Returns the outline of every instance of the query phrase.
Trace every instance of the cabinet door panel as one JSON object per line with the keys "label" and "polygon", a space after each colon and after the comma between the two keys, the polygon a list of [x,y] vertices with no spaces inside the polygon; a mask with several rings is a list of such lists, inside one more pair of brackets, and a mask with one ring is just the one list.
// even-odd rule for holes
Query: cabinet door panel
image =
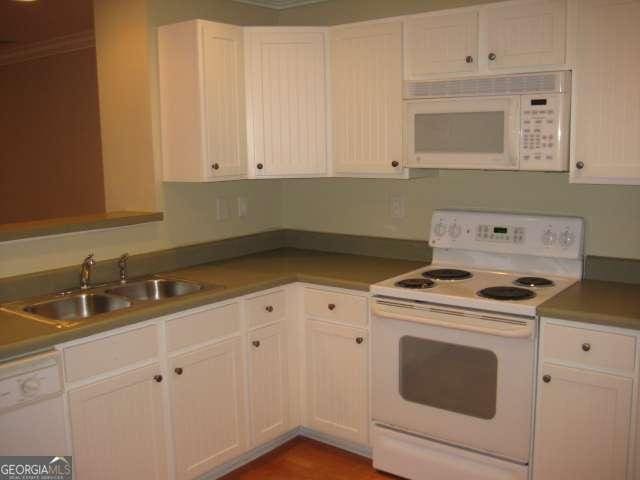
{"label": "cabinet door panel", "polygon": [[161,383],[155,381],[154,376],[160,373],[159,365],[151,365],[69,392],[69,405],[72,429],[74,464],[76,476],[79,480],[110,480],[120,478],[139,478],[159,480],[167,478]]}
{"label": "cabinet door panel", "polygon": [[334,148],[333,152],[334,172],[341,174],[396,174],[402,172],[403,149],[402,80],[402,50],[401,23],[392,23],[333,29],[331,33],[332,82],[331,87]]}
{"label": "cabinet door panel", "polygon": [[326,124],[327,120],[325,37],[324,31],[279,31],[255,29],[247,32],[247,78],[249,106],[250,165],[256,176],[316,176],[326,174],[327,142]]}
{"label": "cabinet door panel", "polygon": [[368,340],[366,331],[308,320],[308,356],[307,395],[308,425],[312,428],[331,435],[361,444],[368,444],[369,403],[368,398]]}
{"label": "cabinet door panel", "polygon": [[640,69],[640,2],[632,0],[581,0],[576,4],[578,21],[575,48],[574,98],[571,179],[575,183],[603,183],[640,184],[640,91],[638,84]]}
{"label": "cabinet door panel", "polygon": [[624,480],[627,466],[631,413],[632,379],[543,363],[541,367],[540,376],[548,375],[551,381],[539,383],[539,399],[537,408],[536,429],[534,452],[534,480],[563,480],[570,479],[593,480],[613,479]]}
{"label": "cabinet door panel", "polygon": [[486,55],[495,54],[495,59],[488,58],[488,67],[492,69],[545,65],[560,65],[565,63],[566,53],[566,0],[533,0],[508,6],[497,4],[486,10],[487,20],[488,51]]}
{"label": "cabinet door panel", "polygon": [[418,80],[439,74],[467,72],[472,72],[478,70],[478,11],[442,14],[432,14],[424,16],[411,17],[405,21],[405,67],[407,80]]}
{"label": "cabinet door panel", "polygon": [[[177,476],[181,479],[193,478],[230,459],[237,456],[246,450],[246,430],[244,402],[244,379],[240,340],[235,338],[199,350],[174,357],[170,362],[171,374],[172,412],[175,442]],[[176,373],[176,369],[180,369],[181,374]]]}
{"label": "cabinet door panel", "polygon": [[252,431],[254,444],[256,445],[264,443],[287,431],[288,427],[288,387],[286,364],[286,347],[283,329],[281,324],[277,324],[255,330],[249,334],[249,359]]}

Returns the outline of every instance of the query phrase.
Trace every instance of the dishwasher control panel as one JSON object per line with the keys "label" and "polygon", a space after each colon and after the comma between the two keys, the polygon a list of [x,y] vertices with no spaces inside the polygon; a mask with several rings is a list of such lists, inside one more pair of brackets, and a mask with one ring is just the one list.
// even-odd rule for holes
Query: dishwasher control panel
{"label": "dishwasher control panel", "polygon": [[58,353],[48,353],[8,362],[0,365],[0,411],[16,407],[46,398],[61,392],[62,386]]}

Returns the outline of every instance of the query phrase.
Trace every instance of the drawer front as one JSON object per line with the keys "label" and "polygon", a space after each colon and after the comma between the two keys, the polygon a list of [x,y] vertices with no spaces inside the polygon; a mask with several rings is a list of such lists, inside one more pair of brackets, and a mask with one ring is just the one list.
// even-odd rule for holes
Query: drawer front
{"label": "drawer front", "polygon": [[365,297],[310,288],[306,288],[304,294],[304,306],[306,314],[317,318],[349,324],[355,325],[366,326],[368,322],[367,307],[367,300]]}
{"label": "drawer front", "polygon": [[66,348],[64,350],[64,365],[67,382],[73,382],[121,368],[134,363],[155,358],[158,354],[158,343],[157,326],[152,325],[145,327]]}
{"label": "drawer front", "polygon": [[273,292],[246,300],[246,310],[249,328],[257,327],[275,321],[283,319],[286,314],[286,294],[284,290]]}
{"label": "drawer front", "polygon": [[169,352],[207,341],[232,335],[240,331],[240,316],[238,303],[234,303],[214,308],[171,320],[167,322],[167,347]]}
{"label": "drawer front", "polygon": [[608,332],[604,332],[553,324],[545,324],[544,331],[543,358],[548,359],[553,358],[579,364],[590,367],[632,372],[635,370],[636,340],[634,336]]}

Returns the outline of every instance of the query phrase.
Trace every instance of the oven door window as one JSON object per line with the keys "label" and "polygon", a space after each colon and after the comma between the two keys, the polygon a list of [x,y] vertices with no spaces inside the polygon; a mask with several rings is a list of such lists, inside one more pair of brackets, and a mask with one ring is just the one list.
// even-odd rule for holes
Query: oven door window
{"label": "oven door window", "polygon": [[407,401],[482,419],[492,419],[496,413],[498,365],[497,357],[492,351],[409,336],[404,336],[400,338],[399,350],[400,360],[399,385],[400,395]]}
{"label": "oven door window", "polygon": [[505,111],[484,111],[479,112],[425,113],[417,113],[414,117],[415,140],[414,151],[418,154],[441,153],[497,154],[503,154],[505,141],[504,137]]}

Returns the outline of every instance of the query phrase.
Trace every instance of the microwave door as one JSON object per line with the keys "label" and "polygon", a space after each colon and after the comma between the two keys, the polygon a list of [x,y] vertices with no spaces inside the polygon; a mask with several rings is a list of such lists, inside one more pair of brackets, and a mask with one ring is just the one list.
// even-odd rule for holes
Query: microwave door
{"label": "microwave door", "polygon": [[513,170],[518,169],[519,123],[520,99],[517,95],[498,97],[437,99],[407,101],[408,135],[408,165],[415,168],[488,169]]}

